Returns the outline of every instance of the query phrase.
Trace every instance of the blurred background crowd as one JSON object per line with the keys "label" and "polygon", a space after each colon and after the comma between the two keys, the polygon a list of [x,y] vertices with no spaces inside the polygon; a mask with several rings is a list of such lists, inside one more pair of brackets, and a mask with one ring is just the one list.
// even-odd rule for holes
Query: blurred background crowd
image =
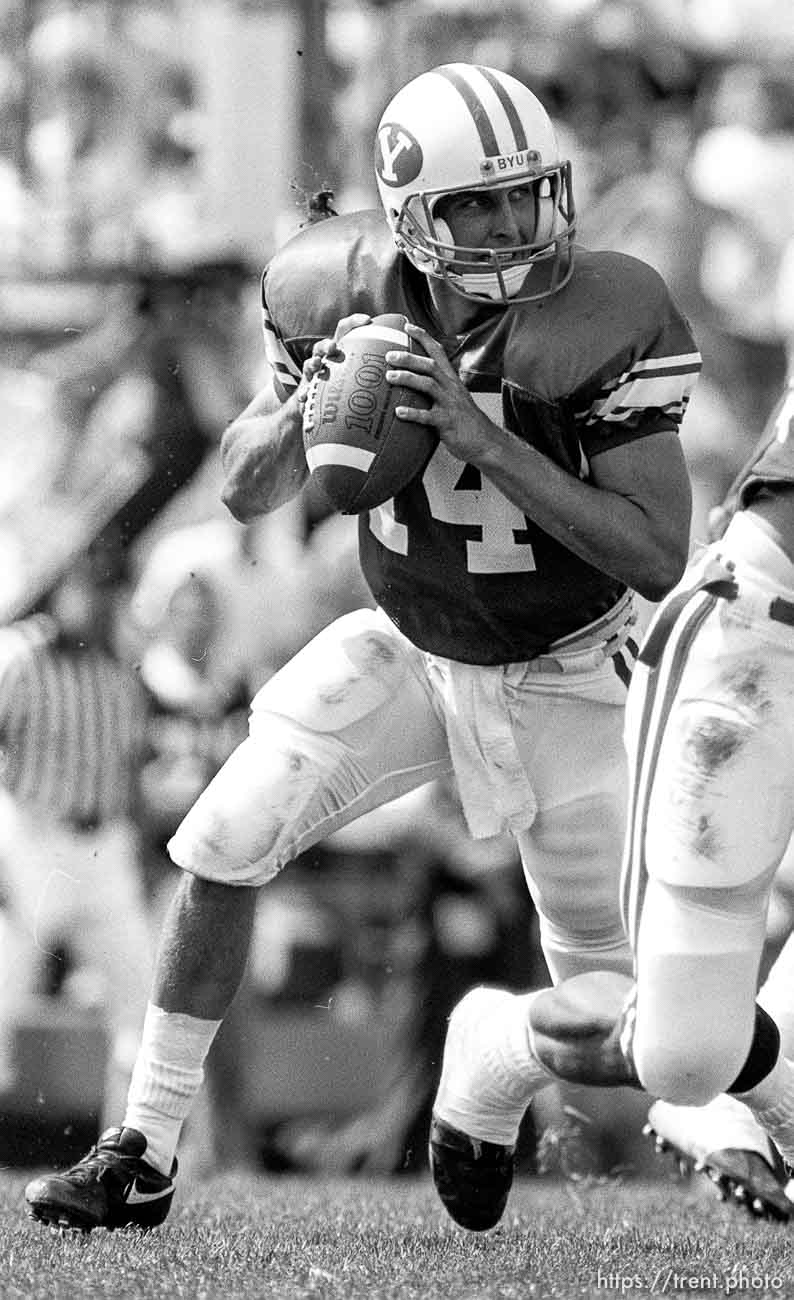
{"label": "blurred background crowd", "polygon": [[[312,215],[312,195],[329,191],[339,212],[377,204],[371,161],[373,131],[388,97],[420,70],[455,59],[493,64],[523,79],[547,105],[572,166],[582,243],[633,253],[659,268],[691,322],[705,360],[683,432],[696,489],[692,538],[704,538],[708,514],[765,425],[794,348],[794,11],[771,0],[529,0],[493,7],[456,0],[0,0],[0,410],[0,772],[8,798],[0,836],[0,1150],[6,1160],[38,1160],[48,1140],[62,1154],[78,1148],[129,1071],[160,911],[173,881],[164,843],[189,805],[246,730],[246,703],[257,687],[333,616],[370,601],[356,567],[354,521],[332,516],[310,490],[271,517],[242,529],[220,506],[219,436],[263,380],[258,278],[270,253]],[[249,979],[210,1062],[206,1115],[193,1122],[196,1165],[256,1157],[273,1168],[412,1169],[423,1164],[423,1131],[446,1013],[465,988],[482,979],[523,986],[545,981],[521,870],[510,842],[469,842],[452,789],[434,787],[384,810],[317,848],[263,895]],[[599,1169],[621,1157],[620,1116],[602,1105],[582,1141]],[[583,1116],[570,1104],[572,1142],[559,1122],[541,1159],[575,1162]],[[124,762],[110,798],[102,790],[125,735]],[[87,858],[99,860],[105,891],[81,870]]]}

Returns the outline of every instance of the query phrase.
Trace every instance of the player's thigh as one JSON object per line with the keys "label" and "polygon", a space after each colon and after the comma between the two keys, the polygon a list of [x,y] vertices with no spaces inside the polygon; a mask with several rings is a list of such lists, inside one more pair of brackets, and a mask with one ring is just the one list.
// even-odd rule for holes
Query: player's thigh
{"label": "player's thigh", "polygon": [[555,981],[591,969],[631,970],[631,957],[620,914],[620,876],[626,814],[626,777],[621,708],[591,700],[560,701],[544,721],[534,761],[533,782],[539,808],[531,828],[517,837],[528,887],[539,916],[541,936],[547,963]]}
{"label": "player's thigh", "polygon": [[370,810],[451,770],[446,735],[423,675],[421,658],[374,611],[366,610],[342,617],[323,631],[263,687],[253,701],[249,737],[235,751],[187,815],[168,847],[176,864],[207,878],[248,885],[264,883],[301,851]]}
{"label": "player's thigh", "polygon": [[765,642],[762,628],[733,613],[730,605],[705,592],[697,592],[682,606],[668,627],[652,666],[640,661],[632,679],[626,714],[629,785],[625,894],[627,927],[635,935],[648,874],[672,886],[737,889],[778,869],[787,849],[794,820],[794,737],[791,724],[792,697],[791,672],[778,648]]}

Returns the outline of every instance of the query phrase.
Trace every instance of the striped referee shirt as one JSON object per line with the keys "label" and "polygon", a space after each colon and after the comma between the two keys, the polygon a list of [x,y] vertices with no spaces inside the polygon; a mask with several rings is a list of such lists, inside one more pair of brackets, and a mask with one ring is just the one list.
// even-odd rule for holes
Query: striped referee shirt
{"label": "striped referee shirt", "polygon": [[104,651],[91,647],[66,647],[57,641],[55,624],[44,616],[35,616],[0,630],[0,780],[15,798],[49,816],[82,825],[94,825],[129,813],[134,785],[146,742],[148,705],[146,693],[134,673]]}

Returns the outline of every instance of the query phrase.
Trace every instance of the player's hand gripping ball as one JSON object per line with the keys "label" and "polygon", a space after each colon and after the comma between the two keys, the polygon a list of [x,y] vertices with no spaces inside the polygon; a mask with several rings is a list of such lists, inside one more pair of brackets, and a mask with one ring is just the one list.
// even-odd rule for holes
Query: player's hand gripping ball
{"label": "player's hand gripping ball", "polygon": [[395,408],[401,404],[427,408],[432,402],[421,392],[386,381],[386,355],[390,350],[423,351],[420,344],[405,332],[406,318],[400,314],[384,314],[348,332],[337,342],[341,352],[332,353],[310,383],[303,418],[304,449],[311,476],[336,510],[344,514],[357,514],[384,504],[423,471],[438,442],[437,432],[428,426],[396,418]]}

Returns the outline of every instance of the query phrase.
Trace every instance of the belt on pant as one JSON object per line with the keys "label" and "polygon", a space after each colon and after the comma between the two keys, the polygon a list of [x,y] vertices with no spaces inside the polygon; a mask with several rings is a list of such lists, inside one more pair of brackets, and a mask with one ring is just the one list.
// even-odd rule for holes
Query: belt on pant
{"label": "belt on pant", "polygon": [[548,650],[530,660],[528,666],[532,671],[560,674],[585,671],[596,667],[619,652],[626,643],[637,621],[638,615],[633,593],[628,590],[607,613],[578,631],[567,635],[551,645]]}

